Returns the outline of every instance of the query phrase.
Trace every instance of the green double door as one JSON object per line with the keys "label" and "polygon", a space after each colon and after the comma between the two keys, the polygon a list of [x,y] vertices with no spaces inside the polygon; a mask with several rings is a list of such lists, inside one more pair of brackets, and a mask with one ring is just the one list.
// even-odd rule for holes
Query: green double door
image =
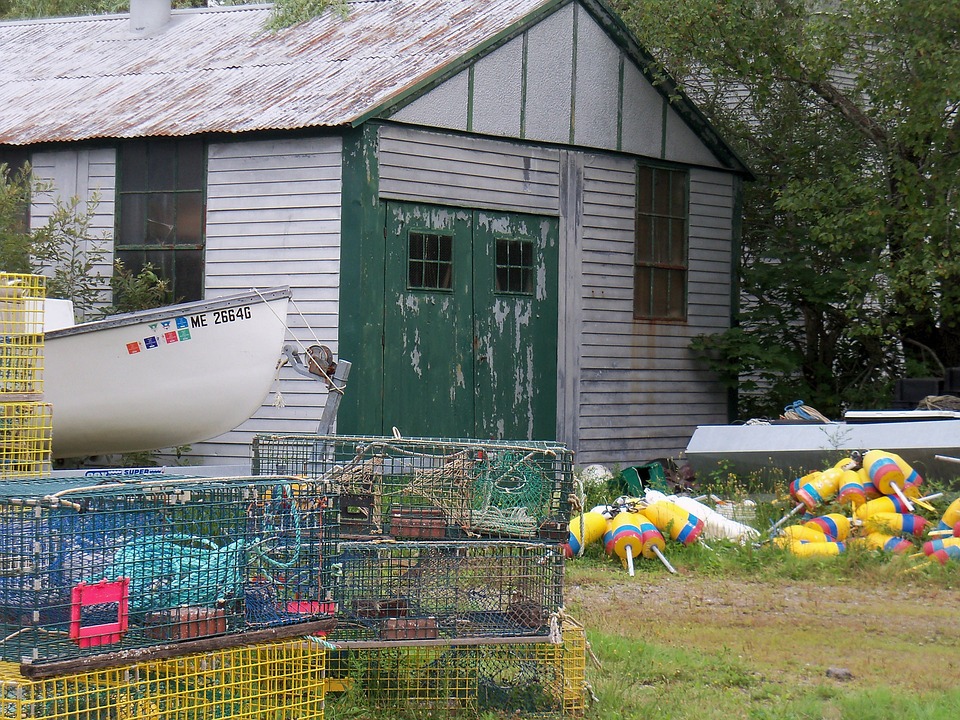
{"label": "green double door", "polygon": [[383,432],[389,434],[394,426],[406,436],[467,437],[486,439],[554,439],[556,435],[558,222],[556,218],[405,203],[387,203],[385,227],[385,300],[383,346]]}

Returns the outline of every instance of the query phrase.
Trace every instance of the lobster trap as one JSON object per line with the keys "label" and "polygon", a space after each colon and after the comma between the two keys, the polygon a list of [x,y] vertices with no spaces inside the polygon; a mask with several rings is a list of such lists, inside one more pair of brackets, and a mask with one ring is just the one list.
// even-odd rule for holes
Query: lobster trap
{"label": "lobster trap", "polygon": [[253,474],[292,474],[329,481],[341,492],[341,517],[343,536],[389,536],[406,540],[462,539],[468,537],[503,538],[566,542],[573,485],[572,452],[560,444],[530,441],[443,440],[439,439],[293,435],[259,435],[253,441]]}
{"label": "lobster trap", "polygon": [[24,680],[13,663],[0,663],[0,680],[3,690],[0,700],[0,718],[44,720],[263,720],[318,720],[323,718],[325,692],[324,675],[326,651],[319,643],[289,640],[140,663],[91,672],[82,672],[41,680]]}
{"label": "lobster trap", "polygon": [[0,399],[12,400],[37,399],[25,396],[42,393],[44,333],[44,301],[46,293],[45,284],[46,280],[43,276],[8,273],[0,273]]}
{"label": "lobster trap", "polygon": [[204,648],[241,644],[265,635],[271,638],[293,633],[302,634],[332,626],[331,556],[337,537],[336,499],[322,483],[286,477],[204,478],[165,475],[160,478],[93,478],[21,479],[4,483],[0,492],[0,659],[18,662],[35,674],[45,666],[70,668],[74,659],[90,656],[128,657],[131,649],[180,647],[180,655],[191,651],[191,644],[216,636]]}
{"label": "lobster trap", "polygon": [[427,710],[434,716],[492,713],[498,717],[551,718],[583,717],[586,707],[585,661],[586,643],[583,627],[566,619],[562,624],[562,642],[510,643],[503,642],[469,645],[451,643],[440,645],[367,648],[349,646],[330,651],[327,660],[328,688],[347,691],[350,698],[362,697],[373,708],[410,707]]}
{"label": "lobster trap", "polygon": [[49,472],[51,468],[52,434],[52,405],[48,403],[31,402],[0,402],[0,478],[13,478],[33,476]]}
{"label": "lobster trap", "polygon": [[337,561],[337,626],[329,637],[339,640],[411,641],[483,637],[548,636],[563,600],[563,554],[557,546],[508,540],[485,544],[469,541],[433,542],[388,542],[353,541],[341,543]]}

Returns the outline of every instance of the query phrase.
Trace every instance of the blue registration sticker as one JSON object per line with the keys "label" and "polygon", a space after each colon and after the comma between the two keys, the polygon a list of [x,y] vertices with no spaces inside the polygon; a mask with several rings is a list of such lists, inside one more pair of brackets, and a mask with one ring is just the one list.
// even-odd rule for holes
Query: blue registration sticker
{"label": "blue registration sticker", "polygon": [[147,349],[150,349],[158,347],[158,339],[155,337],[148,337],[144,339],[144,344]]}

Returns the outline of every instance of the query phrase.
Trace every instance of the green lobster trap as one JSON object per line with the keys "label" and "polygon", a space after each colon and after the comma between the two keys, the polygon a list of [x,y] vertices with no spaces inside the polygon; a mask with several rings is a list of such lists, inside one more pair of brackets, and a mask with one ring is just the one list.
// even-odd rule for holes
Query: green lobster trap
{"label": "green lobster trap", "polygon": [[488,544],[473,541],[409,542],[354,541],[340,543],[336,571],[337,626],[328,636],[333,640],[424,641],[479,637],[549,636],[563,601],[563,555],[558,545],[502,540]]}
{"label": "green lobster trap", "polygon": [[203,638],[218,637],[220,646],[241,644],[268,630],[271,637],[307,632],[332,625],[333,605],[330,573],[337,534],[336,498],[323,483],[288,477],[205,478],[167,475],[144,478],[38,478],[7,481],[0,489],[0,659],[20,663],[34,674],[45,666],[71,668],[75,659],[96,656],[130,657],[132,649],[178,646],[183,654]]}
{"label": "green lobster trap", "polygon": [[258,435],[253,442],[253,474],[292,474],[330,482],[341,494],[341,529],[344,536],[388,536],[404,540],[431,540],[472,538],[533,540],[558,543],[567,541],[573,478],[573,453],[561,444],[530,441],[497,441],[302,435]]}

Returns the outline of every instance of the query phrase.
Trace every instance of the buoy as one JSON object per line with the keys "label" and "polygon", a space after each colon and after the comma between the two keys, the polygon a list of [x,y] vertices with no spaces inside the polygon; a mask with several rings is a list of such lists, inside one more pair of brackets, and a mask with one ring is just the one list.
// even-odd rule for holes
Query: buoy
{"label": "buoy", "polygon": [[887,534],[880,532],[872,532],[857,538],[857,542],[864,545],[869,549],[876,550],[898,554],[903,554],[913,550],[914,546],[911,542],[901,537]]}
{"label": "buoy", "polygon": [[958,497],[946,508],[936,529],[941,530],[952,529],[960,519],[960,497]]}
{"label": "buoy", "polygon": [[742,544],[759,537],[759,531],[750,526],[727,517],[710,507],[692,498],[681,496],[678,496],[670,500],[704,522],[704,529],[701,535],[701,539],[725,539],[738,541]]}
{"label": "buoy", "polygon": [[836,556],[845,551],[845,543],[826,540],[817,542],[794,542],[788,543],[787,548],[792,554],[798,557],[827,557]]}
{"label": "buoy", "polygon": [[842,475],[837,500],[840,504],[844,504],[850,503],[854,509],[866,502],[866,495],[861,480],[860,474],[854,470],[845,470]]}
{"label": "buoy", "polygon": [[951,537],[940,540],[933,540],[925,542],[922,546],[923,553],[929,557],[936,560],[942,564],[946,564],[949,559],[960,560],[960,538]]}
{"label": "buoy", "polygon": [[893,454],[878,450],[869,450],[864,456],[864,465],[867,469],[872,483],[885,495],[896,495],[906,504],[908,511],[913,512],[913,503],[904,495],[903,490],[905,486],[905,476],[902,468]]}
{"label": "buoy", "polygon": [[661,500],[641,509],[640,513],[646,517],[661,533],[667,534],[674,540],[686,545],[696,542],[704,527],[703,521],[674,503],[665,500]]}
{"label": "buoy", "polygon": [[816,477],[800,487],[796,493],[798,500],[804,504],[808,510],[812,511],[834,498],[838,493],[843,472],[834,468],[830,468],[820,473]]}
{"label": "buoy", "polygon": [[892,535],[903,534],[908,534],[918,537],[923,535],[928,521],[921,516],[909,513],[896,513],[883,512],[872,514],[863,521],[864,528],[871,532],[879,532]]}
{"label": "buoy", "polygon": [[803,524],[808,527],[814,527],[820,530],[831,539],[842,541],[846,540],[850,533],[850,519],[843,515],[838,513],[831,513],[810,519]]}
{"label": "buoy", "polygon": [[[580,554],[582,546],[584,548],[601,539],[606,531],[608,520],[602,513],[594,511],[590,511],[571,518],[569,524],[569,541],[562,547],[566,557],[571,558]],[[581,539],[581,532],[584,533]]]}
{"label": "buoy", "polygon": [[879,513],[897,513],[910,512],[905,504],[897,496],[882,496],[868,501],[859,507],[854,512],[854,517],[860,520],[864,520],[874,514]]}
{"label": "buoy", "polygon": [[821,528],[808,526],[804,524],[798,525],[791,525],[782,529],[783,536],[790,542],[821,542],[831,540],[835,540],[835,538],[827,536]]}
{"label": "buoy", "polygon": [[665,546],[663,538],[655,526],[639,513],[620,512],[610,521],[608,531],[603,535],[604,546],[607,553],[619,557],[631,576],[635,574],[633,559],[640,556],[657,557],[663,562],[671,572],[676,572],[663,556],[661,551]]}

